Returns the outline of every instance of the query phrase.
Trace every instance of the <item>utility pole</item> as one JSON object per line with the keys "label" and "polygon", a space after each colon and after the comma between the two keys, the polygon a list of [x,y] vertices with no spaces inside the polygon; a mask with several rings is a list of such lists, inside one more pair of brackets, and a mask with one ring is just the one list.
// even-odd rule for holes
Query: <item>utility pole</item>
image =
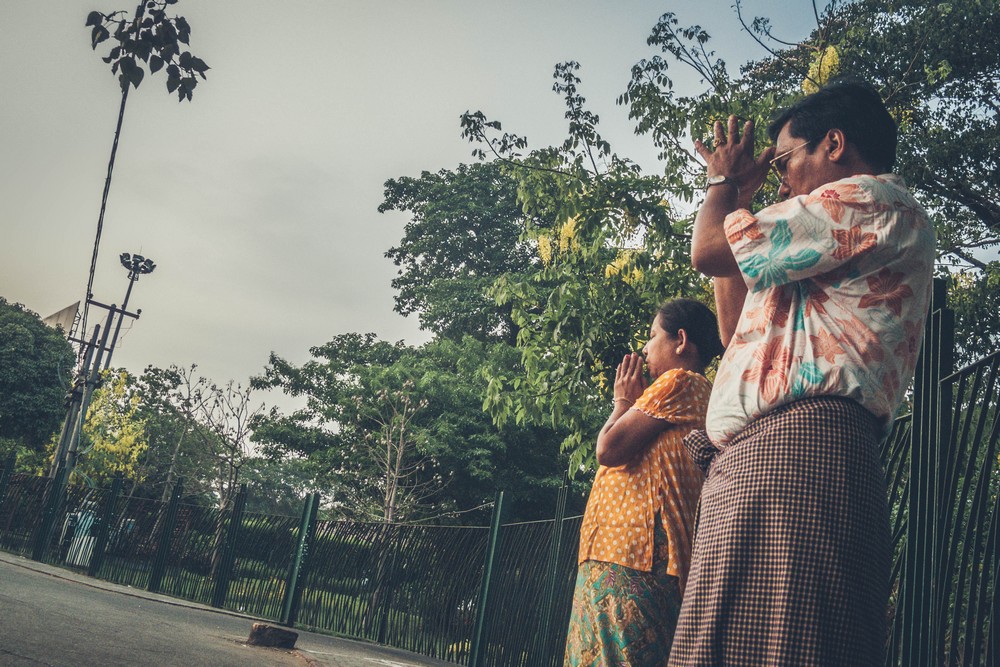
{"label": "utility pole", "polygon": [[[101,381],[102,360],[107,370],[125,316],[137,320],[141,311],[129,312],[127,307],[133,286],[140,275],[151,273],[155,268],[155,264],[144,256],[124,253],[120,257],[122,265],[129,270],[129,284],[122,307],[102,304],[88,297],[86,303],[109,311],[104,326],[96,325],[89,341],[70,336],[69,340],[80,345],[80,357],[82,361],[67,400],[67,412],[50,470],[50,482],[45,493],[43,519],[37,530],[32,555],[34,560],[43,560],[51,542],[56,519],[65,501],[66,488],[70,475],[75,467],[79,456],[79,444],[91,398]],[[117,314],[118,320],[113,336],[109,343],[109,337]]]}
{"label": "utility pole", "polygon": [[[62,479],[67,480],[77,461],[78,447],[90,400],[94,390],[100,385],[100,370],[108,370],[124,318],[139,319],[141,311],[129,312],[127,308],[134,283],[138,281],[139,276],[150,273],[157,267],[152,260],[137,254],[121,253],[120,262],[128,271],[129,283],[121,309],[115,304],[107,305],[88,298],[86,303],[109,311],[103,328],[99,325],[95,326],[90,341],[72,337],[68,340],[80,344],[83,363],[79,368],[75,382],[67,401],[67,414],[49,476],[55,479],[60,468],[66,468],[66,474]],[[109,336],[114,323],[114,334],[109,343]],[[113,322],[118,314],[118,322]]]}

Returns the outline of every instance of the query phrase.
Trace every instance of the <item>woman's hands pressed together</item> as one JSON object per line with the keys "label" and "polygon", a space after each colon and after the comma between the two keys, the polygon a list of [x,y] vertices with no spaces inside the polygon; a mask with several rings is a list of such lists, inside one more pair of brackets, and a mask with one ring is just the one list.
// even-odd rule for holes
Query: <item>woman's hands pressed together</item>
{"label": "woman's hands pressed together", "polygon": [[654,443],[656,438],[669,424],[665,421],[653,418],[638,410],[630,410],[631,406],[640,398],[647,387],[647,382],[643,372],[644,360],[640,354],[630,353],[625,355],[622,361],[617,368],[614,385],[614,409],[598,436],[596,452],[598,463],[607,466],[623,465],[635,460],[650,446]]}
{"label": "woman's hands pressed together", "polygon": [[642,357],[635,353],[628,353],[617,368],[614,386],[614,399],[617,408],[620,401],[631,405],[640,397],[647,387],[647,383],[643,371],[644,361]]}

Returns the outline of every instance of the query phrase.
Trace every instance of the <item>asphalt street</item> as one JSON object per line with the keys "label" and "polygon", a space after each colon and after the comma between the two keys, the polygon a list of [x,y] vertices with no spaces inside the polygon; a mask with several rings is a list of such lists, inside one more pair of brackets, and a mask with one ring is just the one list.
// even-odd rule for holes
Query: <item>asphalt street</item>
{"label": "asphalt street", "polygon": [[383,647],[301,631],[294,651],[246,646],[245,642],[256,619],[104,582],[0,551],[0,667],[73,667],[130,665],[211,667],[447,667],[450,663]]}

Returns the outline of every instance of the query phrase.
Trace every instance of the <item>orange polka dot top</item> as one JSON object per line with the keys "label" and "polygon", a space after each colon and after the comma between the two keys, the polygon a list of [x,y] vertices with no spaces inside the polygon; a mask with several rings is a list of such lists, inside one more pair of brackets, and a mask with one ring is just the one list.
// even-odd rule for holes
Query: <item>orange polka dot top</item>
{"label": "orange polka dot top", "polygon": [[667,573],[678,577],[682,592],[690,563],[694,519],[704,477],[684,448],[682,440],[690,431],[703,428],[711,386],[703,375],[681,369],[674,369],[663,374],[650,385],[632,408],[652,417],[670,422],[670,426],[635,460],[625,465],[614,467],[599,466],[583,518],[578,561],[592,560],[613,563],[643,571],[652,570],[654,521],[659,514],[667,539]]}

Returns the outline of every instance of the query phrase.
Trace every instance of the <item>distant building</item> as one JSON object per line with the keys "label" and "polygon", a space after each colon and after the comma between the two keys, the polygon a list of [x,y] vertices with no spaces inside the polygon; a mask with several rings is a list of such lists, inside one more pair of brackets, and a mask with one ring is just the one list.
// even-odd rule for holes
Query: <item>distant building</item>
{"label": "distant building", "polygon": [[79,309],[80,301],[78,301],[73,304],[43,319],[43,323],[51,327],[56,328],[61,327],[64,335],[68,337],[73,325]]}

